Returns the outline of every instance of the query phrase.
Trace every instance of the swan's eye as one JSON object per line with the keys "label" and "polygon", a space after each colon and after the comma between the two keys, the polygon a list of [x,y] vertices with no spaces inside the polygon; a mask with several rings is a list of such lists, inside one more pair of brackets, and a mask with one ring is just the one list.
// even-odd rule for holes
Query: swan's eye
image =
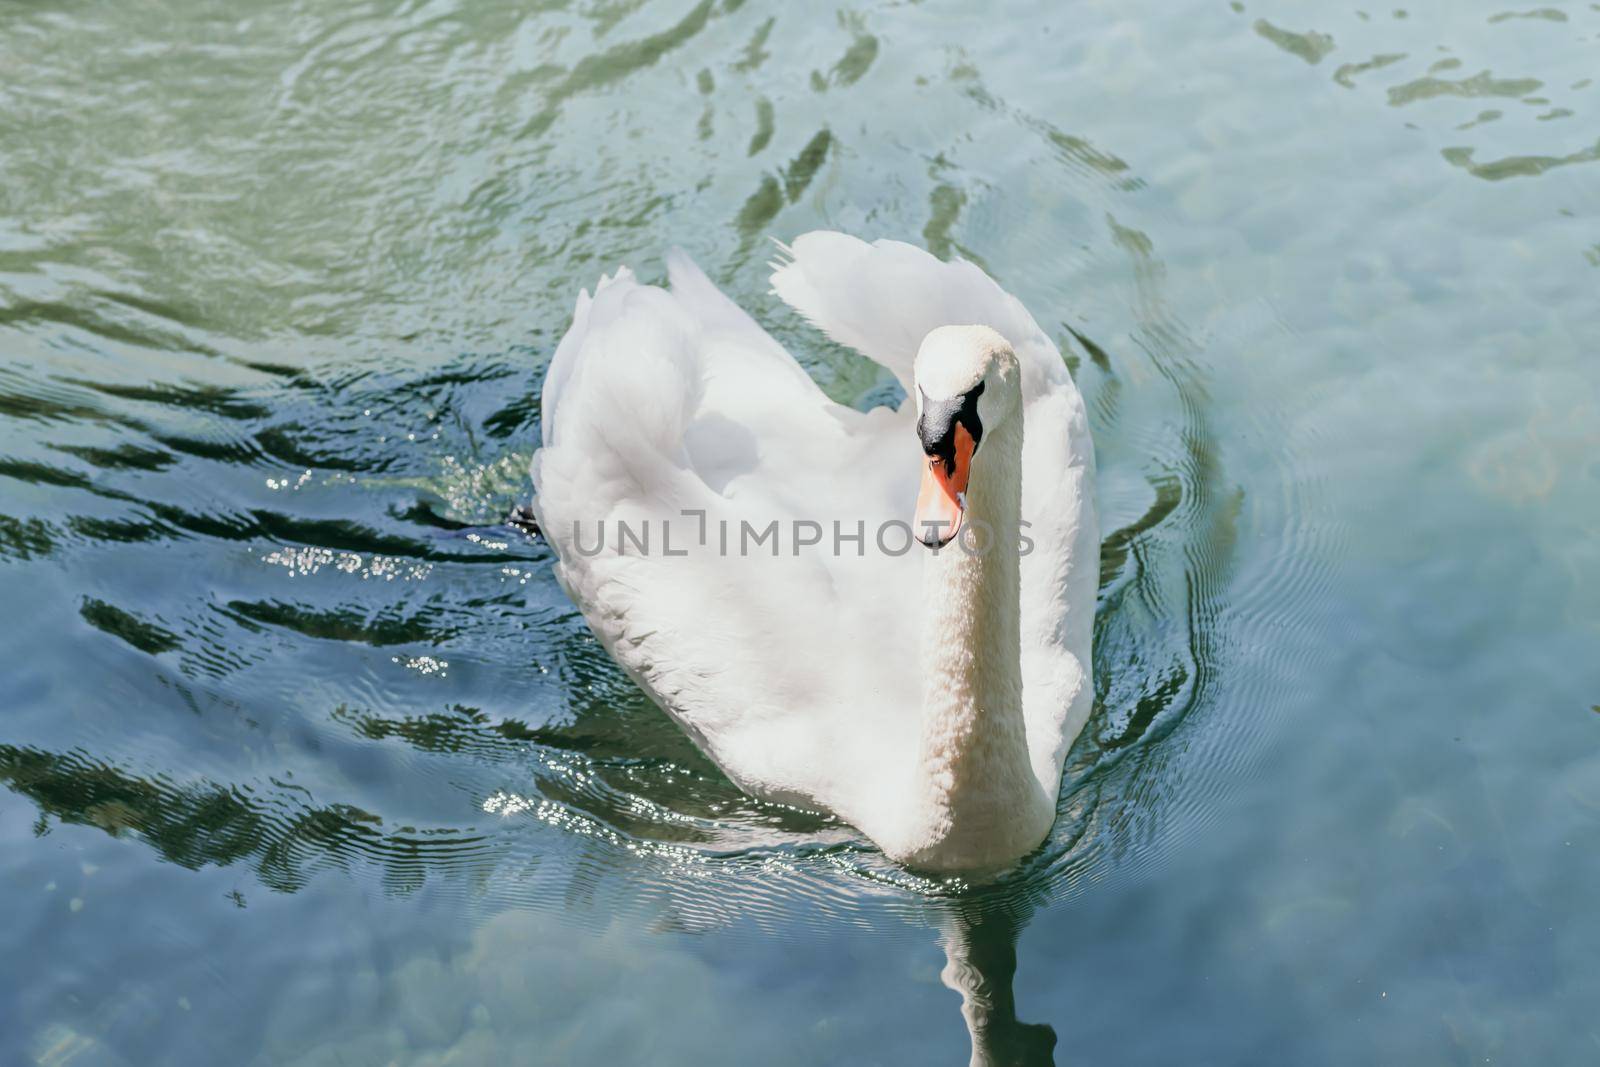
{"label": "swan's eye", "polygon": [[971,438],[974,453],[981,443],[983,429],[978,413],[978,401],[984,390],[984,382],[980,382],[965,393],[943,400],[931,400],[920,389],[922,404],[917,426],[919,439],[926,455],[943,463],[947,474],[954,472],[956,462],[956,427],[964,427]]}

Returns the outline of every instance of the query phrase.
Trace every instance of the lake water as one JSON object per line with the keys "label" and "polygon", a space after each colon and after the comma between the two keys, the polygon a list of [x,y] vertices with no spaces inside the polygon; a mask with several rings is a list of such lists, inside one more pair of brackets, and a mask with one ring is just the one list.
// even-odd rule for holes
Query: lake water
{"label": "lake water", "polygon": [[[1600,1058],[1600,132],[1600,4],[1425,3],[1399,9],[1269,2],[871,3],[839,9],[738,0],[77,2],[0,6],[0,843],[0,1063],[84,1067],[157,1064],[1046,1063],[1081,1064],[1568,1064]],[[612,666],[553,582],[546,547],[502,522],[527,495],[540,379],[580,289],[621,262],[660,279],[662,249],[683,245],[841,400],[865,406],[888,395],[874,367],[821,339],[767,292],[768,241],[820,227],[906,239],[984,264],[1059,341],[1088,400],[1099,455],[1105,556],[1094,659],[1100,703],[1073,751],[1051,842],[998,885],[935,884],[894,868],[850,828],[744,799]]]}

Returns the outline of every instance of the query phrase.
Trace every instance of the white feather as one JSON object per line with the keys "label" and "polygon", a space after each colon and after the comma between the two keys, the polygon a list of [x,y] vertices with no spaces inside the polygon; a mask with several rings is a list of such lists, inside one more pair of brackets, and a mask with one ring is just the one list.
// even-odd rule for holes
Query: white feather
{"label": "white feather", "polygon": [[[913,427],[913,404],[861,413],[830,402],[782,346],[722,294],[681,252],[668,255],[670,291],[640,284],[626,268],[578,299],[572,326],[551,361],[543,391],[543,445],[533,460],[537,515],[559,558],[555,573],[610,653],[741,787],[758,796],[838,814],[895,855],[906,855],[907,791],[923,726],[918,647],[924,548],[886,554],[873,541],[884,528],[892,551],[904,541],[887,523],[910,521],[923,460]],[[1029,769],[1053,807],[1065,753],[1090,712],[1089,652],[1098,567],[1098,534],[1092,498],[1093,458],[1082,401],[1055,348],[1024,309],[972,263],[944,263],[909,245],[817,231],[798,238],[771,278],[775,292],[829,335],[886,367],[909,387],[918,346],[932,328],[953,323],[990,324],[1012,344],[1021,367],[1025,433],[1022,455],[1022,512],[1034,548],[1021,559],[1020,632]],[[742,522],[758,532],[779,521],[779,554],[740,551]],[[618,521],[652,528],[648,556],[613,537]],[[820,524],[824,543],[796,550],[791,537],[796,519]],[[867,544],[834,551],[834,521],[849,535],[862,524]],[[663,526],[671,532],[672,557],[659,541]]]}

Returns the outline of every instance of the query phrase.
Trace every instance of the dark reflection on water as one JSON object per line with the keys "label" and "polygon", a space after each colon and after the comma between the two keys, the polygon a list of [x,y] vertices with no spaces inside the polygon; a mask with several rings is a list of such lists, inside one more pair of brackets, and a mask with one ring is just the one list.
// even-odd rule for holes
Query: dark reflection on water
{"label": "dark reflection on water", "polygon": [[171,862],[190,868],[246,862],[266,887],[283,893],[300,889],[317,870],[329,867],[347,869],[356,858],[382,865],[386,885],[402,889],[429,870],[441,872],[472,861],[488,838],[436,828],[384,830],[381,816],[343,803],[324,806],[287,802],[297,791],[287,783],[271,783],[285,795],[275,796],[253,787],[138,778],[77,752],[53,753],[0,744],[0,781],[38,805],[41,830],[52,820],[96,827],[114,836],[135,835]]}
{"label": "dark reflection on water", "polygon": [[1053,1064],[1057,1035],[1049,1024],[1024,1022],[1018,1019],[1013,984],[1017,966],[1016,944],[1032,911],[1032,905],[1012,895],[987,900],[983,894],[973,894],[951,904],[941,926],[941,943],[947,962],[940,975],[942,982],[962,997],[961,1011],[972,1041],[971,1067],[1039,1067]]}

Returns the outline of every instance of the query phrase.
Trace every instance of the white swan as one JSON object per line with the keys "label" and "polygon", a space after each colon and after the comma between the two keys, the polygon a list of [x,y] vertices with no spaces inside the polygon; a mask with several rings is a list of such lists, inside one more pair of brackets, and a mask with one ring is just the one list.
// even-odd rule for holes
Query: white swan
{"label": "white swan", "polygon": [[[784,348],[719,291],[680,251],[667,256],[671,290],[639,284],[625,267],[578,298],[573,323],[549,365],[542,393],[542,446],[532,461],[536,518],[558,557],[554,573],[611,655],[743,790],[769,800],[832,813],[866,833],[891,859],[926,870],[982,872],[1008,864],[1040,843],[1052,824],[1064,757],[1091,710],[1090,648],[1098,565],[1092,450],[1083,403],[1057,350],[1019,302],[970,262],[942,262],[911,245],[814,231],[797,239],[771,277],[775,292],[829,335],[891,370],[915,402],[861,412],[831,402]],[[912,515],[965,524],[956,545],[917,528],[926,545],[910,543]]]}

